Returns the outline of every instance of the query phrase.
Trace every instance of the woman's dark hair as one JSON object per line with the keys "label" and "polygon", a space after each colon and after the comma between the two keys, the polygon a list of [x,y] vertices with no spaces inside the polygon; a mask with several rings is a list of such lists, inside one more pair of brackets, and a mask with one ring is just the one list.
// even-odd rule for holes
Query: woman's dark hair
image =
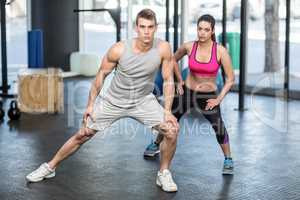
{"label": "woman's dark hair", "polygon": [[[210,23],[211,25],[212,30],[214,31],[215,25],[215,21],[214,17],[208,14],[206,14],[201,16],[200,16],[197,21],[197,26],[199,26],[199,23],[203,21]],[[216,38],[215,33],[213,33],[211,39],[214,41],[216,41]]]}

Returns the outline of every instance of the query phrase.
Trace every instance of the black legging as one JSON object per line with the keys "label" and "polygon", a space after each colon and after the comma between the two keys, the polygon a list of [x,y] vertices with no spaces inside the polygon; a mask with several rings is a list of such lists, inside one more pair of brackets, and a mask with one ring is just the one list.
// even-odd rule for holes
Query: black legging
{"label": "black legging", "polygon": [[216,92],[199,92],[191,90],[183,85],[184,90],[184,94],[182,95],[175,95],[172,107],[172,112],[177,119],[179,121],[183,114],[184,115],[187,111],[189,112],[194,107],[197,111],[202,113],[205,118],[209,121],[213,128],[216,134],[216,137],[219,144],[225,144],[229,142],[229,138],[223,121],[221,116],[220,107],[219,105],[215,107],[211,110],[204,110],[207,104],[206,100],[211,99],[218,97]]}

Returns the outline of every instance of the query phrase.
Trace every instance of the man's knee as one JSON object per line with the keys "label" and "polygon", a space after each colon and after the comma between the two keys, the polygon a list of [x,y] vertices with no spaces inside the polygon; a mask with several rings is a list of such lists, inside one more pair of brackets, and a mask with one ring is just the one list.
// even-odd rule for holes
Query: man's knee
{"label": "man's knee", "polygon": [[96,132],[97,131],[87,128],[81,128],[77,134],[76,135],[76,139],[80,141],[81,142],[83,142],[88,139],[94,136]]}
{"label": "man's knee", "polygon": [[171,124],[170,126],[169,124],[167,129],[164,129],[164,138],[166,138],[168,140],[176,142],[179,132],[178,128],[175,126]]}

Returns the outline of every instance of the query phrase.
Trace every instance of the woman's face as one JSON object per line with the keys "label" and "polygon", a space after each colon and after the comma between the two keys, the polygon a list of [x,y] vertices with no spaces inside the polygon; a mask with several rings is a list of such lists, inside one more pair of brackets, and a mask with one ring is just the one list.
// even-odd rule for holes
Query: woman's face
{"label": "woman's face", "polygon": [[198,38],[200,42],[206,42],[210,40],[211,40],[212,34],[214,34],[214,31],[211,26],[211,23],[206,21],[200,21],[197,27]]}

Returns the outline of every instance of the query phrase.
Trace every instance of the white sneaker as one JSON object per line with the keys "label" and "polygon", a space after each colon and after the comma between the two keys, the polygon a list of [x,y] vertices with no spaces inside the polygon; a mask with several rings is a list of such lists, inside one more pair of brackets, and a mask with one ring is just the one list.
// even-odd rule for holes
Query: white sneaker
{"label": "white sneaker", "polygon": [[160,187],[166,192],[176,192],[177,190],[177,186],[172,177],[171,173],[168,169],[164,169],[163,172],[158,171],[156,180],[156,184]]}
{"label": "white sneaker", "polygon": [[54,170],[50,168],[50,166],[46,163],[44,163],[40,165],[41,166],[26,176],[27,181],[32,182],[37,182],[41,181],[45,178],[51,178],[55,176],[55,168]]}

